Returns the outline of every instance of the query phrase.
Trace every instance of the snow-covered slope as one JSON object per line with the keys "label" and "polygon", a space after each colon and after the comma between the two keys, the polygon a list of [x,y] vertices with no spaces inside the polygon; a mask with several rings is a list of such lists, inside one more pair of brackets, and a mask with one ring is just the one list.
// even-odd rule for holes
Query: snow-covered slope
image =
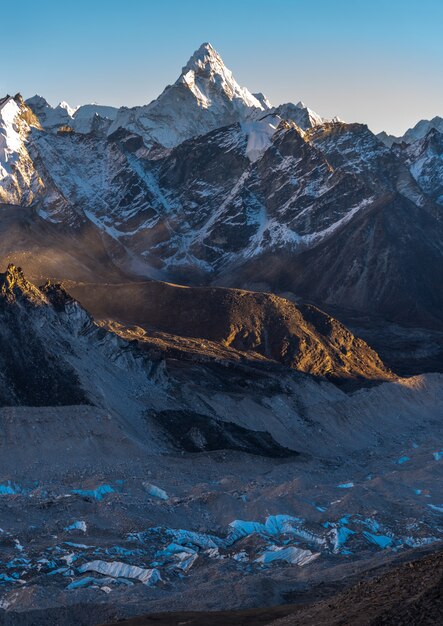
{"label": "snow-covered slope", "polygon": [[121,109],[109,130],[109,135],[121,127],[142,135],[147,145],[155,142],[170,148],[189,138],[205,134],[214,129],[266,112],[270,105],[264,96],[255,97],[248,90],[237,83],[231,72],[224,64],[220,56],[209,43],[204,43],[190,58],[176,82],[172,85],[167,87],[159,97],[148,105],[131,109]]}
{"label": "snow-covered slope", "polygon": [[108,124],[117,118],[118,108],[110,106],[95,104],[88,104],[78,107],[73,114],[73,119],[70,125],[72,126],[73,130],[79,133],[89,133],[93,131],[101,121],[102,121],[107,128]]}
{"label": "snow-covered slope", "polygon": [[[181,144],[162,158],[151,159],[139,137],[124,132],[112,135],[112,141],[74,134],[39,134],[35,139],[35,149],[44,163],[48,183],[57,188],[63,198],[72,198],[80,212],[146,263],[163,269],[165,278],[184,271],[211,273],[224,265],[256,255],[268,249],[305,246],[328,233],[328,229],[372,196],[364,185],[347,172],[334,172],[321,152],[309,143],[302,130],[294,124],[281,121],[274,115],[260,120],[251,120],[225,127]],[[45,211],[58,221],[63,219],[63,213],[46,204]]]}
{"label": "snow-covered slope", "polygon": [[430,130],[434,129],[440,132],[443,132],[443,118],[439,116],[436,116],[430,120],[421,120],[413,127],[408,129],[403,136],[397,137],[393,135],[389,135],[385,132],[382,132],[377,135],[379,139],[389,147],[390,147],[395,143],[401,143],[403,142],[409,144],[413,143],[418,140],[423,139],[428,134]]}
{"label": "snow-covered slope", "polygon": [[55,130],[63,126],[70,125],[75,109],[71,107],[65,102],[59,103],[56,107],[52,107],[44,98],[38,95],[36,95],[26,100],[26,104],[34,113],[43,128],[50,130]]}
{"label": "snow-covered slope", "polygon": [[432,128],[440,132],[443,132],[443,118],[439,116],[436,116],[430,120],[421,120],[413,127],[409,129],[400,139],[408,143],[411,143],[417,140],[425,137]]}
{"label": "snow-covered slope", "polygon": [[306,130],[315,126],[321,125],[326,121],[300,101],[295,105],[292,103],[285,103],[274,108],[274,113],[287,120],[293,121],[302,129]]}
{"label": "snow-covered slope", "polygon": [[28,140],[32,127],[39,127],[38,121],[32,113],[24,104],[20,96],[13,97],[7,96],[0,102],[0,202],[19,204],[29,204],[44,191],[44,185],[33,163],[28,150]]}
{"label": "snow-covered slope", "polygon": [[19,106],[12,97],[8,97],[2,102],[0,102],[0,122],[1,126],[0,143],[0,157],[2,165],[2,177],[6,176],[7,171],[11,172],[12,166],[17,159],[21,146],[21,141],[20,130],[18,126],[17,119],[19,111]]}
{"label": "snow-covered slope", "polygon": [[[209,281],[234,286],[297,290],[321,303],[325,297],[335,305],[364,309],[369,302],[375,313],[416,317],[422,323],[435,319],[441,291],[436,283],[432,289],[435,297],[431,303],[422,292],[424,266],[414,263],[412,273],[417,289],[413,292],[403,284],[403,269],[422,244],[430,263],[438,266],[428,273],[432,284],[439,280],[438,253],[442,245],[440,224],[432,198],[439,197],[412,175],[404,155],[385,147],[364,125],[330,122],[304,129],[273,114],[261,112],[260,118],[251,117],[188,140],[171,149],[147,148],[141,135],[121,128],[106,138],[106,127],[99,127],[87,134],[75,132],[47,132],[28,126],[28,134],[21,139],[31,168],[42,184],[38,196],[5,199],[11,203],[34,204],[40,216],[65,228],[90,223],[102,236],[110,257],[124,270],[155,278],[185,282]],[[336,239],[345,236],[346,245],[341,252],[355,268],[367,265],[366,252],[353,236],[354,220],[391,206],[393,193],[404,210],[415,210],[427,233],[424,239],[420,231],[408,232],[409,242],[406,247],[401,242],[402,229],[397,225],[398,236],[369,238],[379,260],[392,254],[399,271],[383,273],[382,298],[371,299],[376,276],[360,273],[359,290],[342,290],[346,278],[334,270],[325,293],[315,272],[321,261],[301,267],[302,253],[328,240],[328,255],[337,256]],[[397,301],[409,302],[411,296],[421,302],[414,314],[409,305],[397,310],[391,296],[397,291]],[[437,173],[438,158],[428,166]],[[20,119],[30,110],[21,105]],[[331,259],[320,259],[331,267]],[[297,265],[296,274],[289,270]]]}
{"label": "snow-covered slope", "polygon": [[406,160],[412,175],[425,193],[434,198],[438,204],[443,205],[443,123],[441,131],[435,128],[431,128],[427,134],[422,138],[415,141],[405,147],[401,146],[397,147],[397,153]]}
{"label": "snow-covered slope", "polygon": [[53,108],[42,96],[36,95],[26,100],[26,104],[33,112],[38,119],[42,127],[46,130],[56,132],[61,128],[68,127],[78,133],[87,134],[97,129],[100,121],[107,127],[116,117],[118,110],[116,107],[96,104],[86,104],[76,108],[70,107],[66,102],[62,102]]}

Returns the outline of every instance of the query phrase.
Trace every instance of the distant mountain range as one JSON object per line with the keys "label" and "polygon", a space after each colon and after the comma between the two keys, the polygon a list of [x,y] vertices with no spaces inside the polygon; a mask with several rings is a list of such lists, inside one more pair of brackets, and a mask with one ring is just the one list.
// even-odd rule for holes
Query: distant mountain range
{"label": "distant mountain range", "polygon": [[[4,204],[31,207],[36,221],[42,219],[80,242],[80,232],[94,232],[101,241],[110,272],[194,284],[208,284],[291,293],[322,306],[340,307],[417,325],[440,327],[443,302],[443,183],[441,118],[419,124],[394,143],[372,133],[364,124],[347,124],[338,119],[324,120],[301,103],[272,106],[263,94],[253,94],[239,85],[211,44],[203,44],[190,58],[176,82],[148,105],[129,109],[86,104],[74,110],[64,102],[54,109],[38,95],[25,102],[20,96],[4,98],[0,105],[0,199]],[[55,278],[72,274],[69,264]],[[46,273],[54,275],[50,261]]]}

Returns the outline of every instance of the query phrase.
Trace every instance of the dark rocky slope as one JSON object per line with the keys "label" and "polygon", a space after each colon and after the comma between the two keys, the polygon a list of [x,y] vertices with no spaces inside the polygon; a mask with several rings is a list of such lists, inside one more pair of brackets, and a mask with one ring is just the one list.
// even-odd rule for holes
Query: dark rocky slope
{"label": "dark rocky slope", "polygon": [[10,265],[5,273],[0,274],[0,369],[1,373],[0,406],[22,405],[43,406],[86,404],[88,400],[71,365],[66,361],[62,344],[49,346],[46,336],[37,330],[42,320],[41,314],[43,309],[47,315],[46,321],[50,324],[55,322],[52,311],[44,292],[39,290],[26,280],[20,269]]}
{"label": "dark rocky slope", "polygon": [[325,306],[334,306],[407,324],[441,329],[443,325],[443,262],[443,221],[398,194],[388,194],[358,213],[332,236],[294,257],[288,252],[283,251],[278,254],[266,255],[225,276],[224,281],[230,283],[255,284],[259,276],[265,285],[272,285],[278,291],[290,291]]}
{"label": "dark rocky slope", "polygon": [[[96,318],[117,320],[126,325],[136,324],[146,330],[146,334],[133,334],[132,338],[142,338],[147,342],[152,331],[163,333],[160,337],[172,343],[177,335],[184,349],[183,338],[212,342],[207,354],[220,345],[220,357],[229,358],[226,348],[254,358],[260,357],[281,363],[296,370],[338,381],[350,379],[389,380],[393,376],[372,349],[363,341],[350,333],[340,322],[312,306],[297,306],[288,300],[271,294],[230,289],[185,287],[159,282],[147,282],[116,285],[71,284],[70,290]],[[187,344],[192,351],[193,342]]]}
{"label": "dark rocky slope", "polygon": [[[345,624],[349,626],[411,626],[415,625],[432,626],[440,622],[443,609],[443,557],[441,553],[421,557],[398,566],[389,568],[378,575],[371,577],[372,572],[348,590],[340,593],[331,593],[324,589],[316,589],[317,595],[328,595],[324,600],[314,601],[314,593],[298,596],[296,605],[287,605],[241,611],[170,613],[155,614],[137,617],[119,622],[124,626],[178,626],[185,623],[189,626],[279,626],[337,626]],[[108,622],[108,626],[117,622]]]}

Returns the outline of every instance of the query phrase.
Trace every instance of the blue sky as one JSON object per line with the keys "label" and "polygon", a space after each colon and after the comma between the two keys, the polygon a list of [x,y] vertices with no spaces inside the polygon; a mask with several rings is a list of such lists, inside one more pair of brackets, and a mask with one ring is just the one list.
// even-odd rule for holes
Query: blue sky
{"label": "blue sky", "polygon": [[74,105],[95,101],[104,104],[133,106],[147,103],[178,77],[182,66],[203,41],[211,41],[240,83],[253,91],[263,91],[273,104],[301,100],[324,117],[338,115],[347,121],[364,121],[375,131],[385,130],[399,134],[420,119],[443,114],[443,0],[236,0],[166,0],[81,0],[65,3],[48,0],[21,0],[20,4],[1,2],[0,94],[21,92],[26,98],[39,92],[52,104],[65,100]]}

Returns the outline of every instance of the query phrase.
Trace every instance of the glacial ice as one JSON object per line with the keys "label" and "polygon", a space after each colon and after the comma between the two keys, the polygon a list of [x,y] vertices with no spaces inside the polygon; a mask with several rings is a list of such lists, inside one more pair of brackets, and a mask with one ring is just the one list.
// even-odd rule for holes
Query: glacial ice
{"label": "glacial ice", "polygon": [[66,531],[79,530],[83,532],[86,532],[87,528],[86,523],[85,521],[75,521],[64,529]]}
{"label": "glacial ice", "polygon": [[72,494],[80,495],[92,498],[100,502],[106,494],[114,493],[115,490],[108,484],[103,484],[96,488],[91,490],[78,489],[72,490]]}
{"label": "glacial ice", "polygon": [[332,528],[329,535],[331,539],[332,544],[334,553],[338,553],[343,546],[350,537],[356,533],[345,526],[340,526],[338,527]]}
{"label": "glacial ice", "polygon": [[95,560],[84,564],[77,569],[81,573],[92,571],[114,578],[126,578],[138,580],[144,584],[149,586],[154,584],[161,580],[160,572],[156,569],[145,569],[137,566],[131,565],[116,561],[110,562],[99,560]]}
{"label": "glacial ice", "polygon": [[433,510],[438,512],[443,513],[443,505],[439,505],[430,504],[426,505]]}
{"label": "glacial ice", "polygon": [[221,546],[224,542],[220,539],[218,537],[201,533],[179,529],[167,529],[166,534],[173,537],[175,542],[178,544],[188,544],[197,546],[201,548],[215,548]]}
{"label": "glacial ice", "polygon": [[157,553],[158,556],[170,556],[181,553],[186,553],[190,555],[196,554],[196,550],[176,543],[171,543]]}
{"label": "glacial ice", "polygon": [[249,558],[246,552],[246,551],[243,550],[233,555],[232,558],[238,562],[248,562],[249,560]]}
{"label": "glacial ice", "polygon": [[168,500],[169,498],[168,494],[162,489],[148,482],[143,482],[143,486],[147,492],[147,493],[153,497],[163,500]]}
{"label": "glacial ice", "polygon": [[198,554],[196,553],[192,555],[183,552],[175,554],[176,560],[177,558],[176,562],[172,564],[171,568],[178,569],[184,571],[188,571],[193,565],[198,558]]}
{"label": "glacial ice", "polygon": [[236,537],[237,539],[243,536],[247,536],[253,534],[260,534],[274,536],[285,534],[294,534],[297,528],[303,521],[301,518],[288,515],[274,515],[272,516],[268,516],[264,524],[257,521],[234,520],[228,526],[235,531],[230,535]]}
{"label": "glacial ice", "polygon": [[10,481],[9,481],[5,484],[0,484],[0,495],[18,495],[23,493],[23,492],[22,488],[15,484]]}
{"label": "glacial ice", "polygon": [[284,547],[274,546],[272,549],[268,550],[258,557],[255,561],[256,562],[264,564],[268,564],[277,561],[285,561],[291,564],[302,566],[306,565],[320,556],[320,553],[312,553],[311,551],[298,548],[292,546],[288,547]]}
{"label": "glacial ice", "polygon": [[259,522],[253,521],[234,520],[228,525],[235,531],[234,533],[237,538],[244,537],[254,534],[268,534],[268,532],[265,524]]}
{"label": "glacial ice", "polygon": [[421,547],[438,541],[440,540],[436,537],[422,537],[416,538],[412,537],[408,537],[404,539],[404,543],[410,547],[416,548],[417,547]]}
{"label": "glacial ice", "polygon": [[383,549],[384,549],[392,545],[393,539],[385,535],[376,535],[367,531],[363,531],[363,535],[367,541],[378,546]]}
{"label": "glacial ice", "polygon": [[3,573],[1,573],[0,576],[0,584],[3,583],[20,583],[24,585],[25,581]]}
{"label": "glacial ice", "polygon": [[401,465],[411,460],[410,457],[406,456],[402,456],[397,460],[397,464]]}
{"label": "glacial ice", "polygon": [[90,576],[86,576],[78,580],[73,581],[65,588],[70,589],[75,589],[87,587],[92,586],[97,586],[102,588],[110,584],[131,586],[135,583],[127,579],[123,578],[111,578],[113,577],[98,578]]}

